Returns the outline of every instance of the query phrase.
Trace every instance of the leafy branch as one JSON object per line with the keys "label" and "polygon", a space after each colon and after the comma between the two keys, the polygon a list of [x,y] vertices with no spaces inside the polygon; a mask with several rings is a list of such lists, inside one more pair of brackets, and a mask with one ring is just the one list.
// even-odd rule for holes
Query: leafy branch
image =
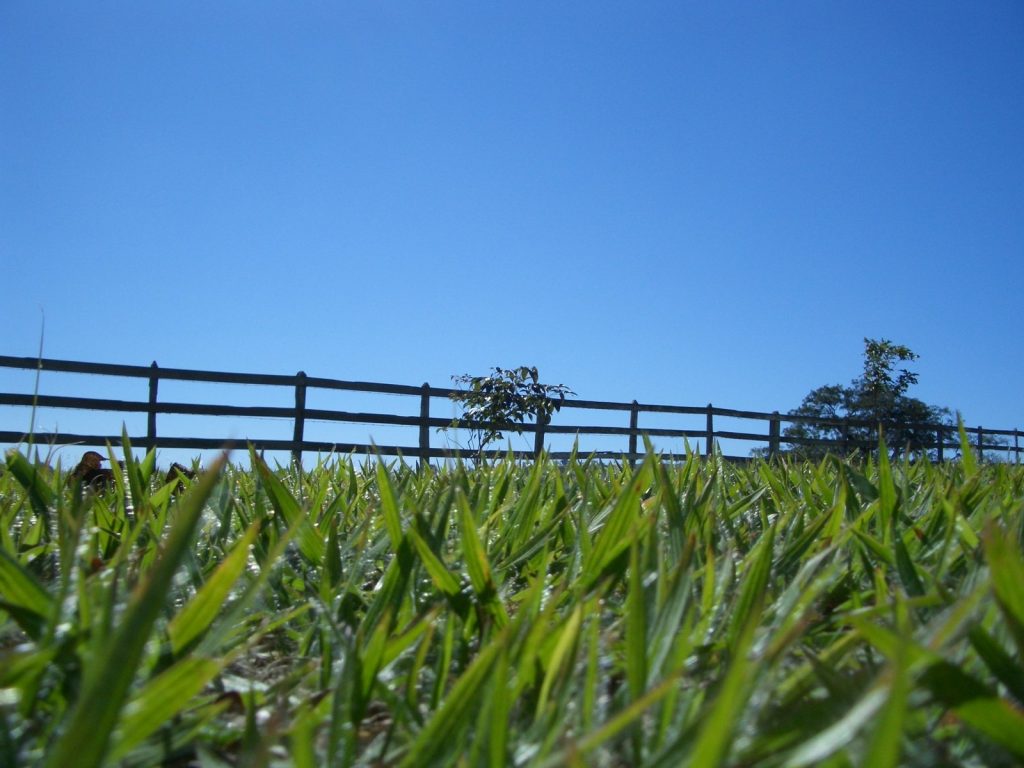
{"label": "leafy branch", "polygon": [[510,429],[521,435],[526,422],[547,423],[553,413],[559,411],[567,396],[577,394],[564,384],[550,385],[540,383],[538,369],[534,367],[522,366],[509,369],[494,367],[488,376],[461,375],[452,377],[453,382],[461,388],[450,395],[451,399],[463,405],[463,415],[451,421],[450,428],[469,427],[476,436],[477,450],[482,451],[490,444],[503,438],[503,431]]}

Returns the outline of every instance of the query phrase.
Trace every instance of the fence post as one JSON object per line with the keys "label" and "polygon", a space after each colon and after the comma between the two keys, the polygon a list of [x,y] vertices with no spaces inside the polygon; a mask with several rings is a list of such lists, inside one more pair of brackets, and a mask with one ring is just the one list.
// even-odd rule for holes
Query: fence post
{"label": "fence post", "polygon": [[978,458],[979,462],[983,460],[983,428],[980,426],[978,426],[976,431],[977,435],[977,444]]}
{"label": "fence post", "polygon": [[637,451],[637,437],[638,419],[639,411],[638,402],[634,399],[631,404],[630,415],[628,449],[628,454],[630,466],[635,466],[635,458]]}
{"label": "fence post", "polygon": [[780,449],[780,420],[778,411],[773,411],[772,417],[770,421],[769,436],[769,458],[774,458],[778,453]]}
{"label": "fence post", "polygon": [[537,418],[533,454],[535,460],[539,459],[544,450],[545,432],[545,426],[550,423],[550,416],[542,416]]}
{"label": "fence post", "polygon": [[422,469],[429,463],[430,455],[429,421],[430,401],[430,384],[425,382],[421,388],[420,412],[419,435],[419,443],[420,465]]}
{"label": "fence post", "polygon": [[304,425],[306,401],[306,375],[304,371],[300,371],[296,374],[295,397],[295,416],[292,457],[295,464],[301,466],[302,452],[301,446],[304,436]]}
{"label": "fence post", "polygon": [[147,436],[148,442],[147,449],[151,449],[155,447],[156,443],[157,430],[156,423],[156,409],[159,377],[157,361],[153,361],[150,367],[149,388],[149,406],[147,422]]}
{"label": "fence post", "polygon": [[940,425],[936,427],[937,443],[937,463],[941,464],[944,460],[943,450],[944,448],[944,428]]}
{"label": "fence post", "polygon": [[1015,427],[1014,432],[1015,463],[1019,465],[1020,461],[1019,434],[1019,430]]}
{"label": "fence post", "polygon": [[714,436],[713,413],[713,408],[712,403],[708,403],[706,411],[706,438],[705,455],[708,457],[712,457],[714,450]]}

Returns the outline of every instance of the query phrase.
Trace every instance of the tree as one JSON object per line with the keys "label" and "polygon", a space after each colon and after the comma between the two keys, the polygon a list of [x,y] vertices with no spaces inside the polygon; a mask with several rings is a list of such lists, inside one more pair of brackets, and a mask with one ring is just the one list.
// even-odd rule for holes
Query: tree
{"label": "tree", "polygon": [[466,387],[451,394],[450,398],[463,405],[463,416],[452,421],[451,427],[470,426],[476,436],[477,450],[482,452],[488,444],[503,439],[503,430],[510,429],[522,435],[522,426],[529,420],[539,423],[547,423],[551,415],[560,409],[567,395],[577,394],[563,384],[549,385],[539,383],[538,368],[521,366],[513,369],[493,368],[489,376],[460,375],[452,377],[454,383]]}
{"label": "tree", "polygon": [[897,368],[898,364],[918,360],[918,355],[905,345],[898,345],[886,339],[877,340],[865,338],[863,375],[851,381],[850,386],[828,385],[812,390],[789,415],[807,417],[832,423],[796,421],[782,432],[782,442],[791,441],[792,453],[806,458],[819,458],[835,447],[806,441],[828,441],[844,445],[849,449],[860,448],[869,451],[877,445],[879,427],[883,432],[887,445],[897,454],[906,451],[925,456],[936,442],[935,424],[952,425],[952,414],[948,408],[930,405],[907,395],[909,388],[918,382],[918,375],[904,367]]}

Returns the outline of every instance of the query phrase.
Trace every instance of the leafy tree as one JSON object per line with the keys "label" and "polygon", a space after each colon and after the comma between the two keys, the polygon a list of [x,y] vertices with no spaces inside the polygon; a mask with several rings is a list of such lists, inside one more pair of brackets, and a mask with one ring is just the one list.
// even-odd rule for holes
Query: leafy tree
{"label": "leafy tree", "polygon": [[493,368],[488,376],[472,376],[468,374],[452,377],[454,383],[466,388],[452,393],[450,398],[463,405],[463,416],[452,421],[450,427],[470,426],[476,436],[478,450],[483,451],[488,444],[503,439],[503,430],[510,429],[522,435],[522,426],[529,420],[538,423],[546,423],[552,414],[560,409],[567,395],[577,394],[564,385],[540,384],[538,368],[522,366],[513,369]]}
{"label": "leafy tree", "polygon": [[898,345],[886,339],[877,340],[865,338],[863,375],[851,381],[850,386],[828,385],[812,390],[789,415],[809,417],[832,423],[794,422],[782,432],[783,441],[792,440],[792,453],[811,458],[819,458],[835,446],[799,442],[806,440],[832,441],[849,449],[858,448],[869,450],[877,444],[879,426],[883,431],[886,442],[896,454],[906,451],[917,454],[926,454],[935,444],[936,436],[934,427],[938,424],[952,425],[952,414],[948,408],[930,405],[907,395],[907,390],[918,382],[918,374],[898,365],[918,359],[918,355],[905,345]]}

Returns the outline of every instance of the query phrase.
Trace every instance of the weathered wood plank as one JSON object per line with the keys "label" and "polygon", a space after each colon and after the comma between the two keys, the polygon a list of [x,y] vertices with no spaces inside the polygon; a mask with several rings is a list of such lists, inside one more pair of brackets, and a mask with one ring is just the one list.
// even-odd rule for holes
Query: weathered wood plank
{"label": "weathered wood plank", "polygon": [[[429,415],[430,398],[448,398],[458,390],[441,387],[401,385],[306,376],[302,371],[295,375],[257,374],[158,367],[156,360],[148,367],[26,357],[0,356],[0,367],[137,378],[148,382],[148,401],[0,393],[0,405],[147,413],[147,435],[134,439],[139,446],[158,444],[163,447],[216,448],[224,441],[208,438],[157,438],[157,414],[177,414],[292,419],[294,423],[293,440],[256,441],[263,449],[292,451],[341,449],[386,455],[416,455],[433,458],[453,455],[452,450],[429,447],[429,428],[475,429],[492,426],[504,431],[534,434],[534,454],[547,434],[627,436],[628,452],[602,452],[601,456],[636,456],[639,435],[670,438],[704,438],[709,453],[716,440],[727,439],[768,443],[770,452],[777,451],[782,443],[872,449],[878,446],[874,441],[838,441],[787,437],[781,435],[781,423],[807,423],[847,430],[852,427],[874,429],[873,422],[837,419],[825,420],[813,417],[703,406],[684,406],[590,400],[564,400],[562,409],[630,412],[629,427],[582,425],[461,423]],[[295,407],[242,406],[177,402],[159,403],[157,397],[160,379],[186,381],[294,387]],[[356,443],[337,444],[303,439],[305,422],[310,421],[419,427],[418,446],[375,446]],[[419,396],[419,416],[305,408],[308,388]],[[967,428],[976,451],[1013,451],[1016,462],[1021,458],[1018,429],[984,429],[980,426]],[[639,413],[705,415],[705,429],[638,428]],[[714,429],[714,416],[748,420],[769,420],[768,436],[760,433]],[[933,424],[909,425],[936,434],[935,446],[941,457],[946,448],[960,448],[955,427]],[[64,435],[40,436],[39,443],[48,438],[62,443],[77,442],[93,445],[120,441],[120,436]],[[14,431],[0,432],[0,439],[16,443],[24,436]],[[1013,437],[1012,445],[1000,445],[986,441],[994,437]]]}

